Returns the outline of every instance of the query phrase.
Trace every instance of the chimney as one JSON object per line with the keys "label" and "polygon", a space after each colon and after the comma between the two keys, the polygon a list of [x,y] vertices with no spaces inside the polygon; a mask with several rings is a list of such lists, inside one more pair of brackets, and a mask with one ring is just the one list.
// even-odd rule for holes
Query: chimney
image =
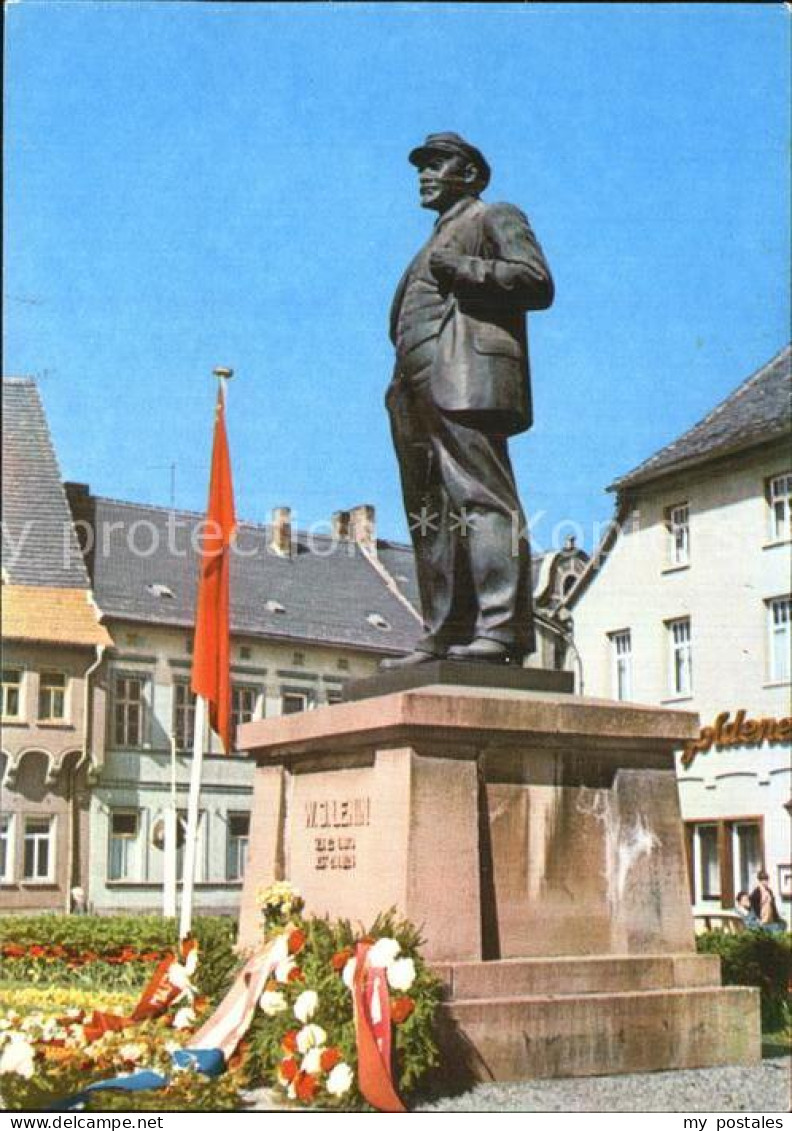
{"label": "chimney", "polygon": [[333,513],[331,517],[332,537],[334,541],[344,541],[350,539],[350,512],[347,510],[340,510]]}
{"label": "chimney", "polygon": [[292,549],[292,532],[291,507],[279,507],[272,510],[269,546],[269,551],[283,557],[291,557]]}
{"label": "chimney", "polygon": [[369,553],[375,556],[377,552],[376,535],[376,518],[374,505],[368,504],[362,504],[352,508],[349,512],[349,530],[348,537]]}

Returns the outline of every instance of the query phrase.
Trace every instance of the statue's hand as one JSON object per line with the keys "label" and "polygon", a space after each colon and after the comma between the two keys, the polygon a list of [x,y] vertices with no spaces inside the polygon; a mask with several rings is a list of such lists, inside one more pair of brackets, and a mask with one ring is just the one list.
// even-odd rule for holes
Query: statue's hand
{"label": "statue's hand", "polygon": [[460,257],[457,253],[445,248],[435,250],[431,253],[429,261],[430,270],[441,285],[450,287],[453,281],[460,262]]}

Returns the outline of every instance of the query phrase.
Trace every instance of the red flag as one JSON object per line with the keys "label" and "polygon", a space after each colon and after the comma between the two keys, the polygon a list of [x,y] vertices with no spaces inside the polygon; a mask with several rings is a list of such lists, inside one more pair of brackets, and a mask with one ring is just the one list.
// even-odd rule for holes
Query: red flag
{"label": "red flag", "polygon": [[232,750],[229,619],[230,615],[230,596],[229,583],[231,542],[236,523],[234,507],[231,469],[226,430],[223,392],[219,389],[216,409],[207,517],[204,527],[197,607],[192,672],[192,690],[208,702],[210,725],[220,738],[227,754]]}

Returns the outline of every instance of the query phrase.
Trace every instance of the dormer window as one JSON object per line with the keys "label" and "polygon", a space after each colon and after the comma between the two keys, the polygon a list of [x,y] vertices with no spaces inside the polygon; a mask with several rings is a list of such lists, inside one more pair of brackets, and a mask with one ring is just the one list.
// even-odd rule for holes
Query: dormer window
{"label": "dormer window", "polygon": [[166,599],[174,599],[175,595],[172,589],[163,583],[151,583],[146,586],[146,591],[157,598]]}
{"label": "dormer window", "polygon": [[372,626],[382,631],[391,631],[391,624],[379,613],[369,613],[366,617],[367,622]]}

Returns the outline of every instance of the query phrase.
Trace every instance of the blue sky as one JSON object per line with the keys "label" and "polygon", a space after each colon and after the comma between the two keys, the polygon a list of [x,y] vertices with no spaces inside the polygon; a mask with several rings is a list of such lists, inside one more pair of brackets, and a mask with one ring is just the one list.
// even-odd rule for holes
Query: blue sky
{"label": "blue sky", "polygon": [[530,320],[536,426],[512,445],[515,468],[539,547],[577,525],[590,546],[593,527],[613,512],[603,487],[688,427],[784,345],[789,333],[789,14],[779,5],[220,4],[22,1],[6,8],[5,373],[38,375],[64,475],[114,498],[169,504],[171,463],[176,463],[176,505],[199,510],[205,506],[215,364],[234,366],[228,415],[239,515],[263,521],[273,506],[291,504],[304,527],[359,501],[375,502],[382,536],[407,538],[383,398],[393,365],[386,314],[402,268],[428,234],[434,216],[418,207],[416,177],[405,154],[430,131],[457,129],[485,152],[494,169],[486,199],[517,202],[528,213],[556,277],[556,303]]}

